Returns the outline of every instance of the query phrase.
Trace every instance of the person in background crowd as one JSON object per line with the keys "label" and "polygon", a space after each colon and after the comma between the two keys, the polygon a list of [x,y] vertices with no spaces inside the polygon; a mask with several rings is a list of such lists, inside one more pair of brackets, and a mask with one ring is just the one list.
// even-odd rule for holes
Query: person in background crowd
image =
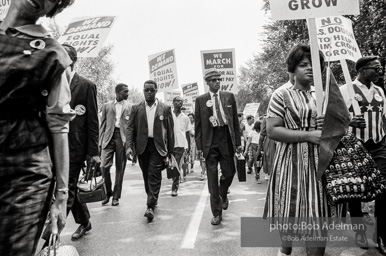
{"label": "person in background crowd", "polygon": [[[73,1],[58,1],[40,0],[39,5],[34,6],[26,0],[11,1],[7,15],[0,24],[0,132],[0,255],[5,256],[13,255],[34,256],[35,252],[49,209],[52,226],[52,233],[56,235],[64,227],[66,220],[66,207],[68,196],[69,157],[68,146],[68,122],[75,116],[75,112],[69,107],[71,98],[69,85],[71,60],[66,52],[60,44],[50,36],[43,26],[37,24],[38,19],[45,16],[51,18],[73,3]],[[56,200],[51,204],[53,193]]]}
{"label": "person in background crowd", "polygon": [[98,109],[97,102],[97,88],[94,83],[76,73],[74,68],[77,60],[77,52],[71,45],[63,45],[73,62],[71,66],[71,82],[70,86],[71,92],[71,98],[70,107],[76,111],[76,118],[70,122],[69,133],[70,170],[69,175],[69,194],[67,204],[67,216],[71,210],[76,223],[80,225],[72,236],[72,240],[76,240],[82,237],[87,231],[91,230],[90,213],[85,203],[80,203],[77,197],[77,185],[81,168],[87,159],[88,164],[94,165],[100,162],[98,145],[99,131]]}
{"label": "person in background crowd", "polygon": [[257,155],[257,159],[262,153],[262,160],[263,170],[265,174],[265,180],[268,180],[271,173],[271,171],[273,167],[272,165],[274,161],[274,157],[276,149],[275,142],[267,137],[266,124],[267,116],[266,118],[266,114],[263,118],[261,126],[261,130],[258,144]]}
{"label": "person in background crowd", "polygon": [[261,183],[260,179],[261,161],[260,162],[261,155],[261,151],[258,151],[259,147],[260,130],[261,123],[258,119],[254,124],[253,129],[249,134],[248,136],[248,140],[246,144],[244,155],[247,155],[250,150],[248,149],[251,148],[252,154],[252,158],[251,162],[254,167],[255,171],[255,177],[257,184]]}
{"label": "person in background crowd", "polygon": [[[195,160],[199,160],[201,169],[201,173],[200,180],[203,181],[205,180],[206,172],[206,165],[205,160],[202,156],[202,155],[198,154],[196,145],[195,138],[194,134],[190,136],[191,140],[191,148],[190,152],[191,164],[191,168],[193,169],[194,162]],[[193,113],[189,113],[188,116],[190,120],[192,127],[194,127],[194,121],[195,117]]]}
{"label": "person in background crowd", "polygon": [[156,81],[149,80],[144,83],[144,91],[145,101],[133,106],[132,112],[127,129],[127,139],[126,150],[128,158],[134,154],[138,155],[138,160],[142,171],[147,199],[147,209],[144,215],[150,223],[154,218],[154,209],[158,202],[158,198],[160,190],[162,178],[162,170],[166,167],[165,162],[167,158],[174,153],[174,125],[171,108],[158,100],[155,96],[158,88]]}
{"label": "person in background crowd", "polygon": [[[118,206],[122,191],[123,179],[127,161],[125,149],[126,137],[126,130],[132,107],[132,105],[127,101],[129,90],[127,84],[120,83],[115,86],[115,92],[116,96],[115,100],[110,101],[104,104],[101,111],[102,113],[100,131],[99,145],[101,148],[101,167],[105,182],[107,194],[107,198],[102,203],[102,205],[106,205],[109,201],[111,196],[113,195],[112,206]],[[114,190],[112,190],[112,185],[110,169],[113,164],[114,152],[115,154],[115,181]]]}
{"label": "person in background crowd", "polygon": [[[188,116],[181,111],[182,106],[183,104],[183,100],[181,96],[178,96],[173,99],[173,105],[174,107],[173,112],[174,130],[175,140],[174,151],[174,155],[179,167],[181,172],[182,168],[183,154],[187,154],[188,144],[186,137],[186,132],[188,132],[194,136],[193,127],[192,127]],[[178,194],[177,192],[179,187],[180,179],[181,178],[181,182],[185,181],[186,172],[183,170],[182,177],[173,177],[172,190],[171,196],[177,196]]]}
{"label": "person in background crowd", "polygon": [[[298,45],[291,50],[287,58],[288,71],[295,75],[295,86],[286,89],[278,90],[273,94],[269,104],[267,115],[267,130],[269,138],[277,141],[277,145],[271,178],[268,185],[264,217],[269,217],[284,224],[299,224],[302,217],[318,221],[323,217],[329,217],[329,208],[325,189],[321,181],[317,179],[318,145],[319,145],[324,118],[323,116],[317,116],[316,101],[311,92],[311,85],[313,81],[313,77],[310,46]],[[311,236],[322,238],[316,243],[317,247],[311,247],[307,240],[306,244],[307,255],[313,256],[324,255],[326,230],[313,230]],[[292,242],[282,239],[281,255],[290,255],[292,251]],[[280,230],[281,236],[294,235],[307,235],[298,230],[289,233],[285,230]],[[325,60],[320,52],[321,68]],[[293,223],[287,218],[294,217]]]}
{"label": "person in background crowd", "polygon": [[[254,117],[250,115],[248,115],[247,118],[247,123],[245,124],[243,134],[244,132],[244,141],[246,144],[249,138],[249,135],[253,129],[254,121]],[[246,160],[248,168],[248,169],[247,173],[250,174],[252,173],[253,162],[252,149],[253,148],[249,148],[248,150],[248,154],[245,155]]]}
{"label": "person in background crowd", "polygon": [[243,151],[245,147],[245,143],[246,143],[244,140],[243,132],[245,128],[244,125],[243,120],[244,116],[243,118],[243,113],[242,112],[238,113],[238,118],[240,127],[241,141],[241,146]]}
{"label": "person in background crowd", "polygon": [[[203,152],[203,156],[206,160],[208,183],[208,187],[210,195],[210,201],[213,217],[211,221],[211,225],[219,225],[222,220],[222,210],[227,210],[229,203],[227,196],[227,192],[232,182],[235,173],[234,156],[236,150],[241,151],[241,137],[235,97],[232,93],[219,91],[220,87],[221,75],[216,68],[212,68],[205,71],[204,79],[209,87],[209,92],[196,98],[195,107],[195,139],[198,150]],[[219,181],[217,165],[220,164],[222,174]]]}
{"label": "person in background crowd", "polygon": [[[340,87],[341,92],[347,107],[352,116],[350,125],[353,132],[362,142],[375,161],[382,175],[386,176],[386,141],[384,127],[385,127],[384,120],[386,113],[386,99],[382,88],[375,85],[382,74],[382,67],[378,57],[374,56],[367,56],[359,59],[356,63],[355,68],[357,72],[357,77],[352,83],[355,94],[354,99],[351,99],[347,84]],[[375,199],[376,235],[372,236],[374,241],[378,246],[378,250],[382,255],[386,255],[385,245],[386,237],[386,195],[384,192]],[[353,219],[353,223],[358,224],[367,222],[363,215],[360,201],[349,202],[350,217],[358,217]],[[368,248],[368,244],[366,236],[365,230],[356,231],[355,237],[357,245],[363,248]],[[361,116],[354,116],[354,111],[352,105],[353,100],[357,101],[361,110]]]}

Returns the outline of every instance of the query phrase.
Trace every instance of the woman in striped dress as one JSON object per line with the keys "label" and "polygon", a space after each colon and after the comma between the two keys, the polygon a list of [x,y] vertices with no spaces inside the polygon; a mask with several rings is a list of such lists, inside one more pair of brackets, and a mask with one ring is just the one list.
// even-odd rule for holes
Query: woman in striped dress
{"label": "woman in striped dress", "polygon": [[[316,101],[311,90],[313,79],[310,48],[304,45],[298,45],[292,49],[287,58],[287,67],[289,72],[294,73],[296,82],[293,88],[277,90],[272,96],[268,109],[267,130],[269,138],[277,141],[272,172],[268,187],[266,204],[264,211],[264,217],[269,217],[282,224],[289,223],[289,218],[293,217],[290,223],[302,223],[301,218],[311,218],[315,220],[320,217],[327,217],[329,213],[325,191],[320,180],[317,180],[318,150],[323,122],[323,116],[317,117]],[[307,255],[324,255],[325,246],[323,242],[318,248],[307,248]],[[282,242],[281,255],[290,255],[292,250],[292,243]],[[281,230],[281,235],[295,234],[300,235],[305,233],[301,230]],[[323,67],[323,56],[321,56],[321,64]],[[312,234],[319,233],[314,230]]]}

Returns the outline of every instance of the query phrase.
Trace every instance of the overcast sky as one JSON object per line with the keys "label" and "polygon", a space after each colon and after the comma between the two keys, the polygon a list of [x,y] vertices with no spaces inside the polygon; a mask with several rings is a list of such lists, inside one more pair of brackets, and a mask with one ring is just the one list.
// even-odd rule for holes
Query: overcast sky
{"label": "overcast sky", "polygon": [[118,82],[122,82],[142,89],[143,82],[149,78],[148,56],[166,50],[175,49],[179,85],[197,81],[202,90],[202,74],[200,54],[200,50],[224,49],[235,48],[237,69],[261,50],[261,40],[262,25],[269,19],[262,10],[262,0],[143,0],[75,0],[74,4],[56,17],[57,22],[62,26],[67,25],[73,17],[94,16],[114,16],[118,17],[105,43],[114,45],[112,57],[113,61],[116,65],[116,70],[114,77]]}

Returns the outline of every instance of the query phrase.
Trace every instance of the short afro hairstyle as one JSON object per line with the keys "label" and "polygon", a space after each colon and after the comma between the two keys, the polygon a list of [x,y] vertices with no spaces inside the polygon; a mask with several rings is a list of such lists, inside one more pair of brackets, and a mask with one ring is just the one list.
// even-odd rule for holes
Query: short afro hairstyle
{"label": "short afro hairstyle", "polygon": [[[312,62],[311,57],[311,50],[309,45],[304,45],[300,44],[292,48],[287,57],[286,61],[287,67],[287,71],[293,73],[294,73],[296,68],[302,60],[302,59],[306,57],[307,58]],[[323,72],[324,68],[324,57],[323,52],[319,51],[321,69]]]}

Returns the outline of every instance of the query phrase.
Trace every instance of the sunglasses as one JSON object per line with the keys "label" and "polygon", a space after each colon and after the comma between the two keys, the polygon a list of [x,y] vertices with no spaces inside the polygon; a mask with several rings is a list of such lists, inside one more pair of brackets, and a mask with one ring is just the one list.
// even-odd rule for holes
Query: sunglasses
{"label": "sunglasses", "polygon": [[220,81],[221,83],[221,79],[219,78],[213,78],[215,79],[210,79],[210,81],[215,82]]}
{"label": "sunglasses", "polygon": [[153,89],[144,89],[144,92],[149,92],[153,93],[157,90]]}
{"label": "sunglasses", "polygon": [[377,72],[379,72],[383,70],[384,69],[380,66],[375,66],[377,67],[365,67],[361,69],[373,69]]}

